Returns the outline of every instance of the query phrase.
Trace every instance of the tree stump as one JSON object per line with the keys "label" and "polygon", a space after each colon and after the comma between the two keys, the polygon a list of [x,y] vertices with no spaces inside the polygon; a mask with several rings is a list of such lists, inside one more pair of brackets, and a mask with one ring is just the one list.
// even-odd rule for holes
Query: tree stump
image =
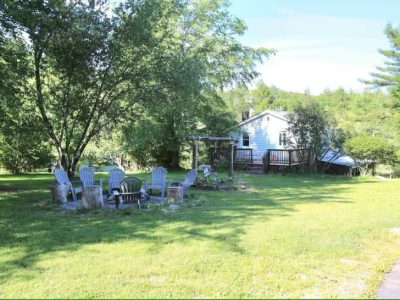
{"label": "tree stump", "polygon": [[183,201],[183,187],[179,186],[170,186],[172,187],[168,187],[167,194],[167,199],[168,203],[182,203]]}
{"label": "tree stump", "polygon": [[70,187],[64,184],[56,184],[54,185],[49,187],[52,195],[52,201],[56,203],[62,204],[67,202],[67,196],[69,188]]}
{"label": "tree stump", "polygon": [[82,204],[84,208],[89,209],[100,208],[104,206],[102,191],[102,187],[94,185],[93,186],[89,186],[83,187],[82,192]]}

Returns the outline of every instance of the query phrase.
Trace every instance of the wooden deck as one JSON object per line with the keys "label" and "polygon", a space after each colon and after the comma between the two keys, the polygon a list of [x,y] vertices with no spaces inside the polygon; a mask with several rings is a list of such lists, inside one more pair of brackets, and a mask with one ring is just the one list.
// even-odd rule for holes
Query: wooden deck
{"label": "wooden deck", "polygon": [[267,172],[274,168],[279,167],[284,167],[289,168],[307,164],[310,162],[310,151],[307,149],[269,149],[262,155],[254,153],[253,149],[246,149],[236,148],[234,157],[235,159],[234,164],[246,164],[252,166],[259,165],[263,167],[263,171]]}
{"label": "wooden deck", "polygon": [[[308,149],[267,149],[265,153],[261,154],[250,148],[234,148],[234,165],[246,165],[250,167],[261,166],[264,172],[267,172],[274,167],[293,167],[301,165],[308,164],[310,160],[310,153]],[[221,148],[213,149],[210,153],[210,160],[211,162],[222,157],[229,159],[228,150],[229,149]]]}
{"label": "wooden deck", "polygon": [[263,161],[265,160],[271,165],[285,165],[289,166],[307,163],[309,162],[309,151],[306,149],[289,149],[285,150],[275,149],[268,149],[263,156]]}

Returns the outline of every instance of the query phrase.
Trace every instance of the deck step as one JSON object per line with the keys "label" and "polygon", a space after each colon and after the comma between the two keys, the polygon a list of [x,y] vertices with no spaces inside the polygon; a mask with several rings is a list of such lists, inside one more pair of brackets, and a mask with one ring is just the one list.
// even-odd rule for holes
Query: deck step
{"label": "deck step", "polygon": [[249,165],[246,170],[246,173],[256,174],[260,174],[264,173],[263,170],[263,166],[261,165]]}

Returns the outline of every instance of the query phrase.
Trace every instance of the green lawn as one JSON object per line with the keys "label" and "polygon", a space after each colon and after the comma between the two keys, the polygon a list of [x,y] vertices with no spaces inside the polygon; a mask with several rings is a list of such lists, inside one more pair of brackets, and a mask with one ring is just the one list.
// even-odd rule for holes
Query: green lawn
{"label": "green lawn", "polygon": [[[284,176],[280,175],[242,176],[251,186],[249,190],[241,192],[191,192],[202,205],[174,212],[125,210],[121,211],[65,212],[45,202],[49,197],[48,186],[54,179],[48,175],[35,175],[15,176],[0,175],[0,297],[242,297],[372,297],[384,274],[400,256],[400,235],[391,230],[400,226],[400,181],[368,178],[351,178],[324,176]],[[5,187],[18,189],[5,193]],[[170,178],[183,177],[179,174],[172,174]]]}

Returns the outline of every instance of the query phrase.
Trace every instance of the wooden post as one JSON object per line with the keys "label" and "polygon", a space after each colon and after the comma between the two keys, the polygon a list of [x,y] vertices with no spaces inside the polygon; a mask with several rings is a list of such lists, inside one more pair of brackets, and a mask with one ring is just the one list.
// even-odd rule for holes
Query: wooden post
{"label": "wooden post", "polygon": [[99,186],[91,185],[93,186],[89,186],[83,187],[82,192],[82,203],[83,207],[87,209],[100,208],[104,206],[104,204],[102,192],[102,188]]}
{"label": "wooden post", "polygon": [[182,203],[183,201],[183,187],[181,186],[171,186],[173,187],[168,187],[167,192],[167,202],[170,203]]}
{"label": "wooden post", "polygon": [[194,140],[193,142],[192,149],[192,169],[198,169],[198,162],[197,158],[198,152],[198,142]]}
{"label": "wooden post", "polygon": [[54,185],[49,187],[52,195],[53,202],[55,202],[59,204],[62,204],[67,202],[67,195],[69,188],[67,185],[61,184],[56,184]]}
{"label": "wooden post", "polygon": [[233,176],[233,172],[234,158],[234,142],[230,142],[230,160],[229,171],[229,175],[230,177]]}
{"label": "wooden post", "polygon": [[289,169],[291,166],[291,156],[292,150],[288,150],[289,160]]}
{"label": "wooden post", "polygon": [[271,151],[267,150],[262,157],[263,169],[265,173],[268,173],[269,171],[270,156],[270,152]]}

